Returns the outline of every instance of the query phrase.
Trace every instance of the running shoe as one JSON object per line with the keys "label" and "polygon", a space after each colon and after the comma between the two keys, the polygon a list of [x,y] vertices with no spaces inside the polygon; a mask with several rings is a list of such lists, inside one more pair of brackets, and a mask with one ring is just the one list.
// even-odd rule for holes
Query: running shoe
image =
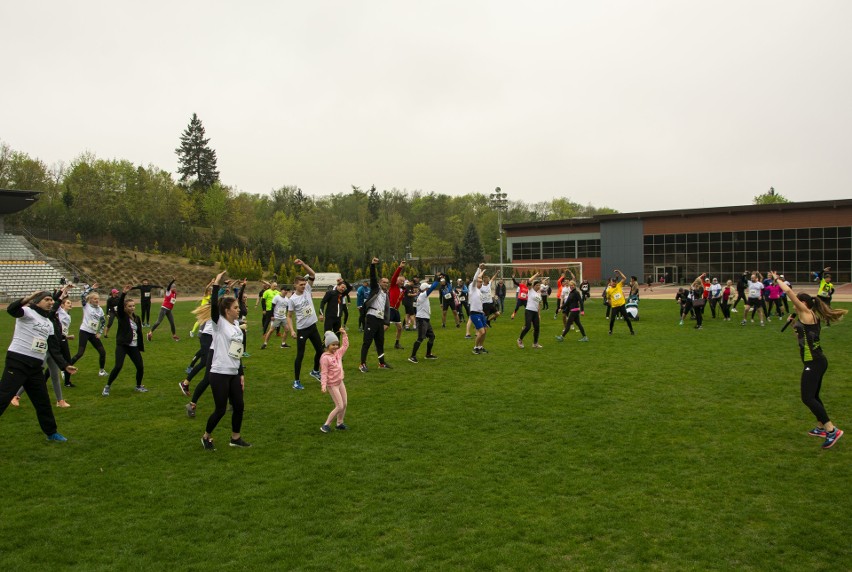
{"label": "running shoe", "polygon": [[304,388],[300,381],[301,380],[295,380],[292,385],[293,389],[299,390],[303,390]]}
{"label": "running shoe", "polygon": [[212,438],[207,438],[203,436],[202,436],[201,440],[203,448],[208,451],[214,451],[216,450]]}
{"label": "running shoe", "polygon": [[246,358],[251,357],[251,354],[247,352],[244,352],[242,355],[242,357]]}
{"label": "running shoe", "polygon": [[404,347],[399,344],[399,342],[396,342],[394,348],[395,349],[400,350],[404,350]]}
{"label": "running shoe", "polygon": [[324,424],[323,424],[320,429],[322,433],[330,433],[331,429],[328,425]]}
{"label": "running shoe", "polygon": [[287,348],[292,347],[285,342],[280,345],[280,348]]}
{"label": "running shoe", "polygon": [[187,416],[190,418],[194,418],[196,415],[195,409],[192,404],[193,403],[187,403],[186,408]]}
{"label": "running shoe", "polygon": [[72,407],[64,400],[60,400],[56,402],[56,406],[60,408],[67,408]]}
{"label": "running shoe", "polygon": [[427,354],[424,356],[426,360],[427,359],[433,360],[438,359],[438,356],[434,354]]}
{"label": "running shoe", "polygon": [[184,384],[182,381],[180,384],[179,382],[179,387],[182,393],[186,396],[190,396],[190,387],[189,383]]}
{"label": "running shoe", "polygon": [[309,375],[318,381],[321,381],[321,375],[319,371],[315,370],[310,370]]}
{"label": "running shoe", "polygon": [[738,313],[738,310],[735,308],[730,309],[731,313]]}
{"label": "running shoe", "polygon": [[366,364],[364,363],[363,363],[359,365],[359,371],[362,373],[366,373],[368,372],[368,368]]}
{"label": "running shoe", "polygon": [[336,429],[339,430],[343,431],[348,430],[348,426],[343,423],[339,423],[341,424],[336,425]]}
{"label": "running shoe", "polygon": [[173,335],[172,337],[173,341],[178,342],[180,341],[180,339],[177,335]]}
{"label": "running shoe", "polygon": [[535,349],[541,349],[544,347],[540,344],[534,343],[534,345],[532,347]]}
{"label": "running shoe", "polygon": [[385,363],[380,363],[378,366],[379,369],[394,369],[389,364]]}
{"label": "running shoe", "polygon": [[265,350],[267,347],[267,343],[263,343],[261,347],[260,348],[261,350]]}
{"label": "running shoe", "polygon": [[47,436],[47,440],[49,441],[60,442],[67,442],[67,438],[57,432]]}
{"label": "running shoe", "polygon": [[419,363],[417,358],[414,356],[410,356],[408,359],[408,361],[415,364]]}
{"label": "running shoe", "polygon": [[487,354],[489,353],[488,350],[483,347],[480,347],[479,349],[479,353],[482,354]]}
{"label": "running shoe", "polygon": [[524,347],[523,341],[519,338],[517,341],[517,345],[520,349],[524,349],[525,345]]}
{"label": "running shoe", "polygon": [[741,325],[744,326],[745,326],[747,322],[746,322],[745,318],[743,321],[742,319]]}
{"label": "running shoe", "polygon": [[102,391],[102,396],[109,396],[110,394],[110,387],[109,385],[105,385]]}
{"label": "running shoe", "polygon": [[234,447],[244,448],[248,448],[252,446],[252,444],[247,442],[240,437],[236,439],[231,438],[229,442],[229,446]]}
{"label": "running shoe", "polygon": [[138,385],[135,387],[135,391],[137,392],[144,393],[150,391],[143,385]]}
{"label": "running shoe", "polygon": [[480,351],[478,347],[474,347],[472,351],[473,354],[475,355],[479,355],[480,353]]}
{"label": "running shoe", "polygon": [[590,339],[586,336],[584,336],[578,341],[583,342],[588,342],[589,340]]}
{"label": "running shoe", "polygon": [[683,326],[684,325],[684,321],[682,320],[680,320],[679,323],[680,326]]}
{"label": "running shoe", "polygon": [[822,449],[828,449],[834,446],[835,443],[843,436],[844,432],[836,427],[835,430],[831,432],[827,432],[825,440],[822,445]]}
{"label": "running shoe", "polygon": [[563,342],[564,340],[563,336],[559,335],[560,336],[555,336],[555,340],[559,342]]}
{"label": "running shoe", "polygon": [[64,387],[71,388],[76,387],[76,385],[71,382],[66,382],[65,384],[64,382]]}
{"label": "running shoe", "polygon": [[826,437],[827,433],[824,427],[816,427],[811,430],[807,433],[811,436],[819,437],[824,438]]}
{"label": "running shoe", "polygon": [[465,339],[472,339],[472,336],[470,334],[466,334],[468,335],[465,335]]}
{"label": "running shoe", "polygon": [[100,370],[98,374],[101,377],[107,376],[108,374],[109,373],[105,371],[107,370],[101,369]]}

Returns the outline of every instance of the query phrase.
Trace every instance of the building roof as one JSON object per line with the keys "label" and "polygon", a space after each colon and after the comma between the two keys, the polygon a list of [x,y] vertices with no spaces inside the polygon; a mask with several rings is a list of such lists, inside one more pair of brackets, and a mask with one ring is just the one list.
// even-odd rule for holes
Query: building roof
{"label": "building roof", "polygon": [[10,190],[0,189],[0,216],[15,213],[24,210],[32,205],[37,199],[41,191]]}
{"label": "building roof", "polygon": [[598,224],[602,222],[621,220],[640,220],[664,217],[686,217],[713,214],[754,214],[764,212],[768,212],[811,209],[816,208],[852,208],[852,199],[841,199],[843,200],[797,202],[763,205],[751,205],[659,211],[651,211],[635,213],[619,213],[566,219],[515,223],[504,223],[503,228],[508,230],[533,228],[575,226],[579,225]]}

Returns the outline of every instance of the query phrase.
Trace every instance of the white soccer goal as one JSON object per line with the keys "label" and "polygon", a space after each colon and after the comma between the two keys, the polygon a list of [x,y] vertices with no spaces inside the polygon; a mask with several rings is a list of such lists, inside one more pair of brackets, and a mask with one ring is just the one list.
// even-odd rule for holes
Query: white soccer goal
{"label": "white soccer goal", "polygon": [[[486,270],[496,275],[500,275],[509,280],[512,276],[523,277],[528,277],[538,272],[541,276],[550,278],[551,285],[555,287],[557,281],[560,275],[568,269],[574,274],[575,278],[578,283],[583,280],[583,263],[579,261],[552,263],[504,263],[501,270],[500,264],[486,264]],[[570,275],[566,272],[566,280],[570,279]]]}

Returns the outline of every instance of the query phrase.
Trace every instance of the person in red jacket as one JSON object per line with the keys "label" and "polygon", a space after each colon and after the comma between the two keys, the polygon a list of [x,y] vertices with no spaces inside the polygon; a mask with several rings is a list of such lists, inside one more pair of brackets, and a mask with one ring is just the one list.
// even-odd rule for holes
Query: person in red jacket
{"label": "person in red jacket", "polygon": [[391,278],[388,289],[390,312],[390,323],[394,325],[396,329],[396,338],[394,348],[400,350],[405,349],[400,345],[400,341],[402,330],[402,321],[399,309],[403,299],[404,293],[404,278],[401,273],[406,264],[405,261],[401,261]]}
{"label": "person in red jacket", "polygon": [[164,317],[167,317],[171,327],[172,337],[174,341],[179,341],[179,338],[176,334],[175,324],[172,311],[176,301],[177,293],[175,286],[176,279],[174,275],[166,288],[166,293],[160,311],[157,322],[152,327],[147,336],[148,342],[152,341],[153,333],[161,323]]}

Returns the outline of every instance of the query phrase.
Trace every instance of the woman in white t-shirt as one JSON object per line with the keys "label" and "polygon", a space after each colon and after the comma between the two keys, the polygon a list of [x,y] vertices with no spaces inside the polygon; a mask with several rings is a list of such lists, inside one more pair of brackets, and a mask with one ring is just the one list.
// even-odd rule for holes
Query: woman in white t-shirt
{"label": "woman in white t-shirt", "polygon": [[539,281],[535,280],[532,287],[528,292],[525,310],[525,325],[520,334],[517,343],[519,348],[524,348],[523,339],[532,326],[534,341],[533,348],[539,349],[543,347],[538,343],[540,331],[540,313],[542,298],[540,293],[541,285]]}
{"label": "woman in white t-shirt", "polygon": [[208,419],[205,432],[202,437],[202,444],[205,450],[215,450],[211,434],[226,412],[229,399],[233,407],[230,446],[237,447],[248,447],[252,446],[241,438],[241,427],[244,411],[243,395],[245,380],[241,358],[244,352],[243,332],[239,325],[240,310],[238,301],[230,296],[218,297],[221,280],[225,271],[216,276],[210,304],[213,333],[212,346],[213,355],[208,374],[209,381],[215,404],[215,409]]}
{"label": "woman in white t-shirt", "polygon": [[[95,291],[90,291],[85,297],[83,301],[83,318],[80,326],[78,348],[76,355],[72,357],[71,364],[75,364],[84,356],[88,342],[96,349],[99,355],[99,376],[105,376],[109,374],[105,369],[106,352],[100,338],[100,336],[105,324],[104,313],[103,309],[99,305],[99,294]],[[97,287],[96,283],[93,287]]]}
{"label": "woman in white t-shirt", "polygon": [[7,312],[16,319],[12,340],[7,352],[4,371],[0,380],[0,416],[5,411],[18,389],[23,386],[33,405],[41,428],[50,441],[64,442],[68,439],[57,432],[57,428],[45,382],[43,370],[48,353],[59,367],[72,375],[78,370],[66,361],[59,348],[59,343],[54,333],[54,325],[48,314],[54,303],[52,296],[46,291],[37,291],[27,297],[10,303],[7,308]]}

